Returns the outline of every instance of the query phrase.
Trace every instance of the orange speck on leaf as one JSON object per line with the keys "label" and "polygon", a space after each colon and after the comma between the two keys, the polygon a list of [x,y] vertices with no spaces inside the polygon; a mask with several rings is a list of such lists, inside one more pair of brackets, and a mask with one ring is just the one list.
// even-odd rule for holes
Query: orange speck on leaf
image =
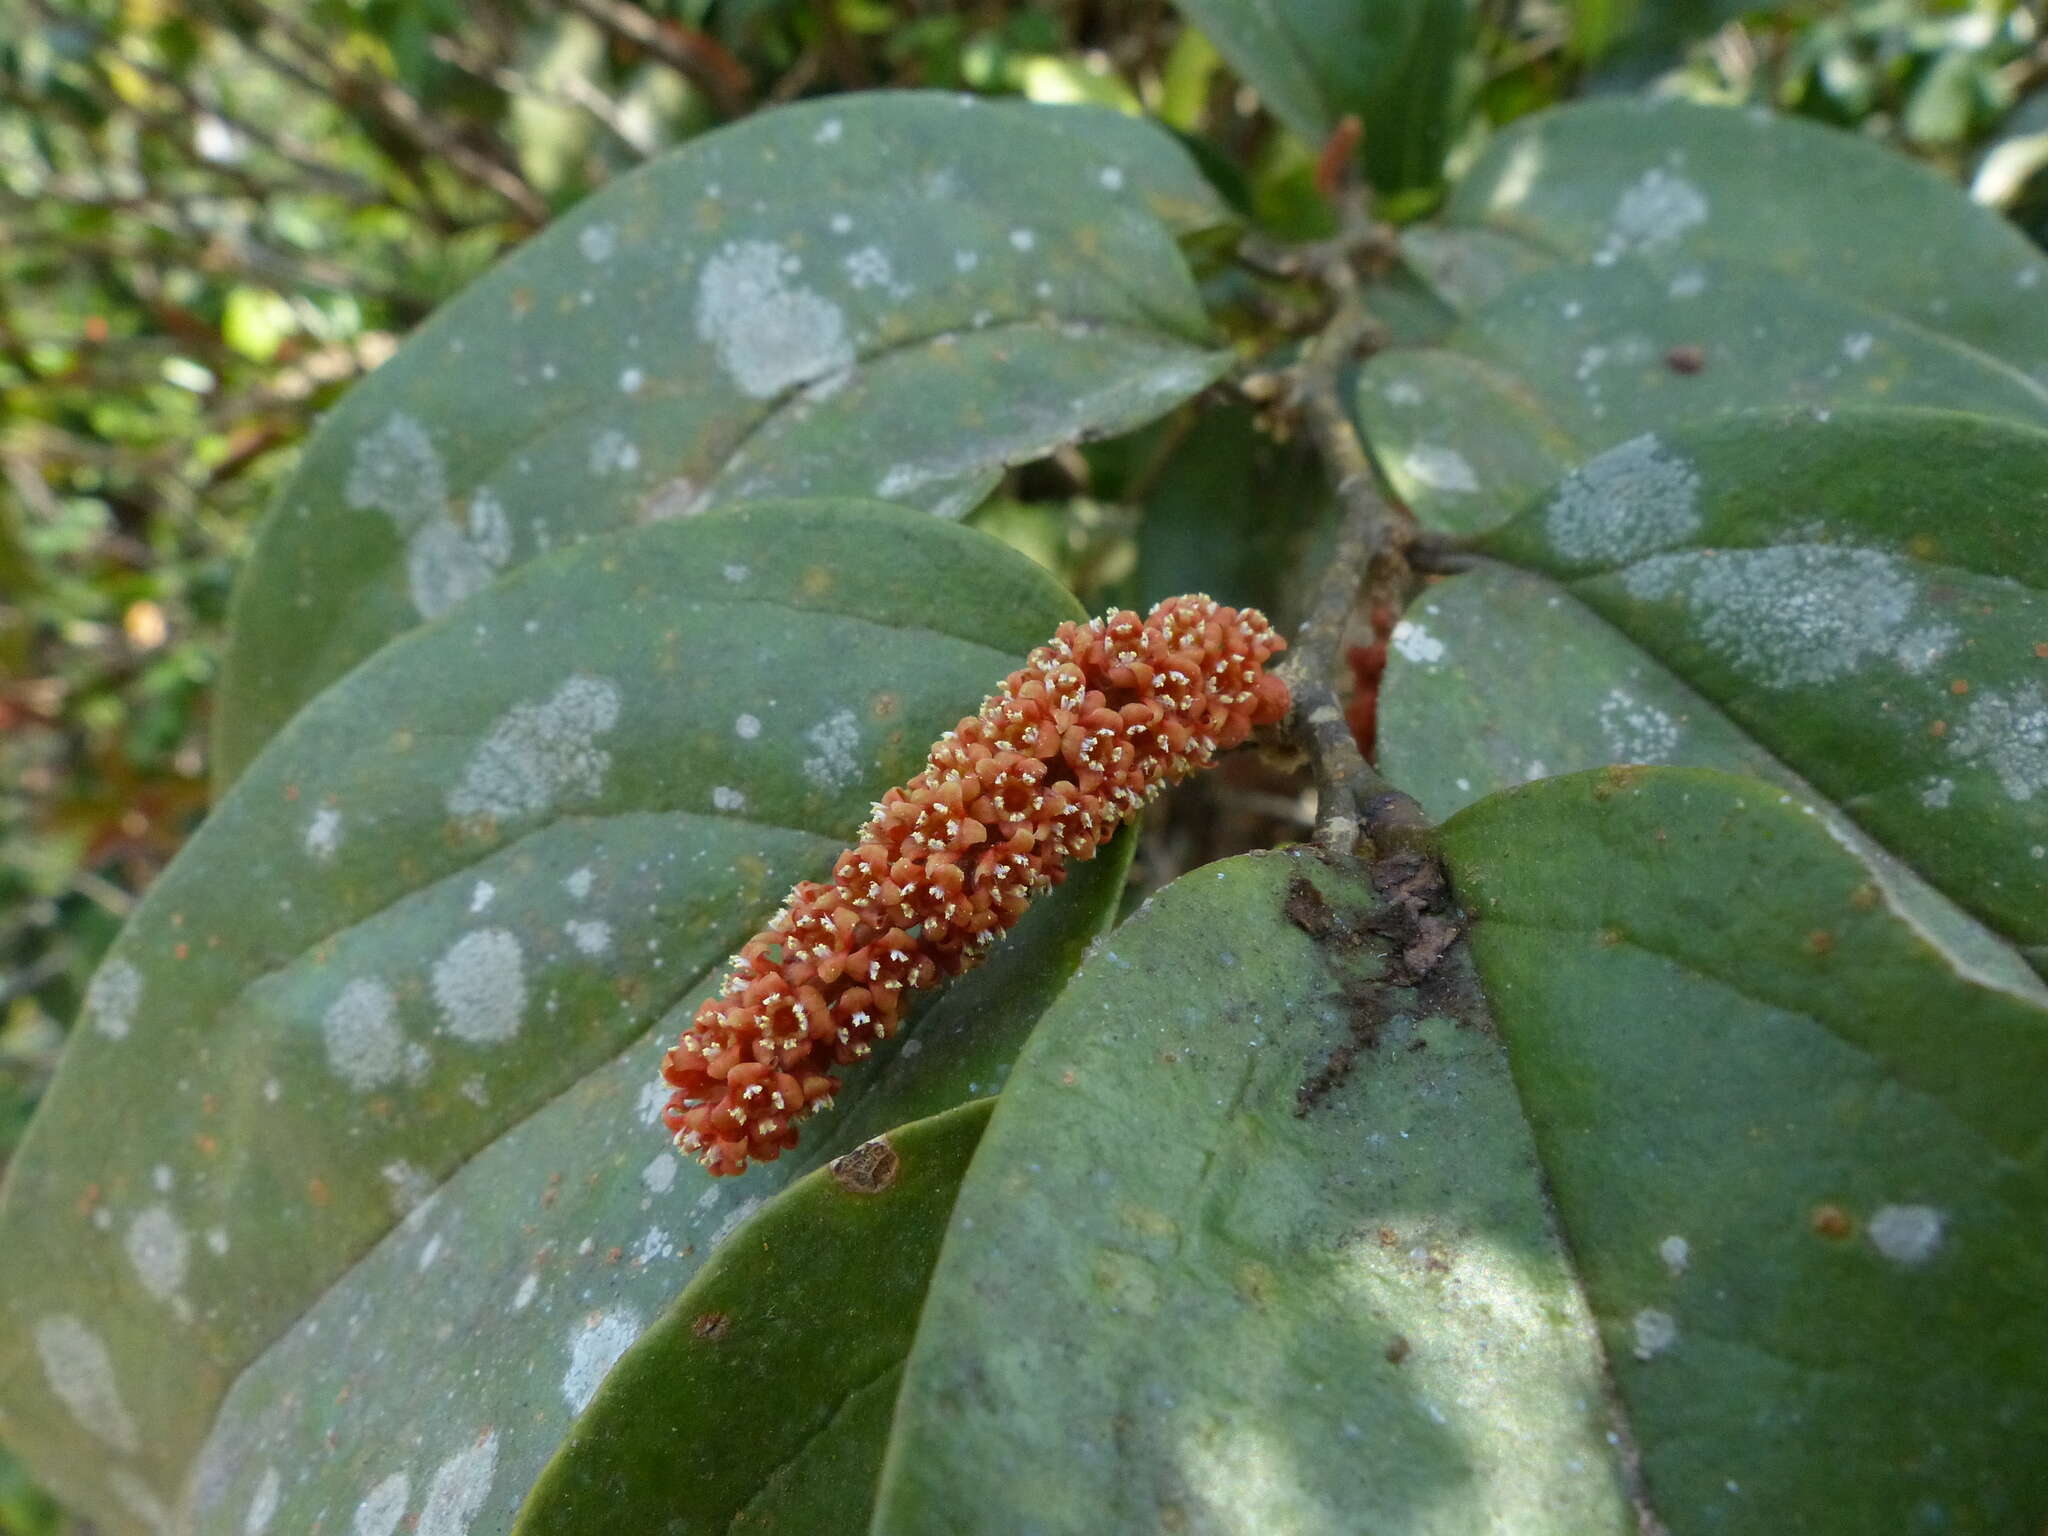
{"label": "orange speck on leaf", "polygon": [[307,1198],[314,1206],[323,1208],[330,1203],[331,1193],[325,1180],[316,1176],[307,1181]]}
{"label": "orange speck on leaf", "polygon": [[1288,710],[1288,690],[1265,666],[1286,645],[1261,614],[1190,595],[1163,601],[1146,617],[1122,610],[1085,624],[1066,624],[971,715],[932,746],[923,772],[884,796],[826,883],[801,883],[769,925],[742,948],[720,993],[704,1003],[662,1064],[671,1093],[663,1118],[677,1146],[718,1175],[738,1174],[753,1160],[772,1161],[797,1143],[799,1120],[830,1104],[841,1084],[834,1071],[867,1057],[899,1028],[911,994],[977,964],[1040,892],[1063,881],[1067,861],[1091,858],[1119,821]]}

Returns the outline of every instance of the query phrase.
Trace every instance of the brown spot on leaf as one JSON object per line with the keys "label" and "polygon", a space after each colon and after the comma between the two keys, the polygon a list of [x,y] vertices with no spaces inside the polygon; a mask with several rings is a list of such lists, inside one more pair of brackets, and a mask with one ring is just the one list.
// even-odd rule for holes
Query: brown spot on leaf
{"label": "brown spot on leaf", "polygon": [[325,1180],[316,1176],[307,1181],[307,1198],[313,1206],[324,1208],[330,1203],[331,1193]]}
{"label": "brown spot on leaf", "polygon": [[1946,736],[1949,728],[1945,720],[1937,719],[1928,726],[1928,734],[1935,739],[1940,739]]}
{"label": "brown spot on leaf", "polygon": [[1384,1353],[1386,1359],[1390,1364],[1399,1365],[1412,1353],[1412,1347],[1409,1340],[1403,1335],[1395,1335],[1386,1346]]}
{"label": "brown spot on leaf", "polygon": [[1326,899],[1316,886],[1301,875],[1297,874],[1290,878],[1283,906],[1283,914],[1289,922],[1318,941],[1327,938],[1336,928],[1335,917]]}
{"label": "brown spot on leaf", "polygon": [[1696,344],[1682,344],[1673,347],[1667,352],[1665,360],[1671,371],[1683,375],[1696,375],[1706,367],[1706,354],[1703,348]]}
{"label": "brown spot on leaf", "polygon": [[1804,942],[1804,948],[1811,954],[1817,957],[1824,956],[1832,952],[1836,943],[1835,935],[1827,930],[1814,930],[1808,934]]}
{"label": "brown spot on leaf", "polygon": [[900,1166],[900,1157],[885,1138],[875,1138],[833,1161],[829,1166],[832,1179],[848,1193],[865,1196],[877,1194],[889,1188],[896,1180]]}
{"label": "brown spot on leaf", "polygon": [[1849,904],[1858,911],[1870,911],[1875,909],[1881,900],[1881,892],[1875,884],[1866,882],[1850,893]]}
{"label": "brown spot on leaf", "polygon": [[702,1314],[692,1321],[691,1328],[694,1337],[708,1341],[715,1341],[723,1337],[730,1329],[732,1319],[726,1314],[714,1311]]}
{"label": "brown spot on leaf", "polygon": [[1830,1203],[1815,1207],[1810,1220],[1811,1229],[1820,1237],[1837,1241],[1848,1238],[1852,1234],[1854,1224],[1847,1212],[1837,1205]]}

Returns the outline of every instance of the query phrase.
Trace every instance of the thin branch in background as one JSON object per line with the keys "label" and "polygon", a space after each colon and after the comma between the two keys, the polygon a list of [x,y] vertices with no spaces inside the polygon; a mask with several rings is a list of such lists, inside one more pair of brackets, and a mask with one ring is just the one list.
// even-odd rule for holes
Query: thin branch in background
{"label": "thin branch in background", "polygon": [[436,58],[512,96],[584,112],[638,158],[647,158],[658,146],[628,122],[617,101],[579,75],[569,74],[553,84],[545,84],[508,66],[491,63],[449,36],[436,36],[430,44]]}
{"label": "thin branch in background", "polygon": [[658,18],[625,0],[566,0],[566,7],[594,23],[611,36],[639,48],[698,87],[721,118],[735,118],[747,112],[754,87],[745,66],[712,37],[664,18]]}

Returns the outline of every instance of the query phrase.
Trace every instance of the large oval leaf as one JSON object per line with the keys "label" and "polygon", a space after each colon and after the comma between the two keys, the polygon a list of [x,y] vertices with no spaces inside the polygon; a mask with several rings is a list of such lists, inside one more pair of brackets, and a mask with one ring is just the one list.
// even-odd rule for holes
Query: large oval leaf
{"label": "large oval leaf", "polygon": [[993,1106],[984,1099],[897,1129],[796,1182],[743,1227],[622,1359],[526,1501],[515,1536],[608,1536],[624,1527],[676,1536],[722,1536],[730,1530],[810,1536],[866,1532],[902,1368],[955,1198]]}
{"label": "large oval leaf", "polygon": [[1870,405],[1946,407],[2048,424],[2048,390],[1998,358],[1891,313],[1745,264],[1697,262],[1675,276],[1661,264],[1629,260],[1608,265],[1561,266],[1523,279],[1444,340],[1449,354],[1386,352],[1361,374],[1356,407],[1393,486],[1430,525],[1463,533],[1497,524],[1530,493],[1591,454],[1644,433],[1743,407],[1805,406],[1819,413]]}
{"label": "large oval leaf", "polygon": [[[798,878],[816,875],[888,784],[1074,606],[1048,577],[982,535],[882,506],[819,502],[773,506],[621,533],[535,563],[453,618],[397,644],[321,699],[265,753],[144,900],[101,971],[63,1067],[11,1172],[0,1228],[0,1387],[10,1439],[67,1498],[121,1531],[148,1525],[136,1511],[189,1498],[197,1529],[236,1529],[253,1508],[303,1530],[336,1506],[434,1510],[456,1496],[508,1512],[610,1360],[673,1291],[749,1195],[787,1181],[790,1159],[731,1190],[677,1165],[654,1125],[660,1048],[707,978]],[[988,1045],[930,1017],[887,1067],[848,1085],[836,1134],[932,1111],[991,1086],[1018,1034],[1115,896],[1116,871],[1050,903],[987,996],[971,977],[940,1006],[993,1011]],[[226,1389],[247,1372],[189,1488],[186,1474]],[[822,1156],[836,1132],[821,1123],[805,1150]]]}
{"label": "large oval leaf", "polygon": [[873,1529],[878,1534],[1130,1531],[1619,1532],[1636,1528],[1608,1437],[1600,1364],[1547,1211],[1503,1060],[1459,954],[1440,963],[1423,991],[1402,985],[1401,954],[1434,957],[1455,931],[1400,912],[1357,870],[1299,850],[1209,865],[1176,881],[1098,945],[1027,1045],[962,1189],[907,1367]]}
{"label": "large oval leaf", "polygon": [[1854,135],[1762,111],[1700,106],[1671,97],[1584,102],[1526,119],[1497,137],[1455,190],[1445,212],[1451,224],[1492,227],[1576,259],[1603,262],[1650,255],[1682,271],[1693,259],[1733,259],[1768,266],[1813,286],[1896,314],[1980,348],[2048,384],[2048,261],[2007,221],[1972,202],[1947,177]]}
{"label": "large oval leaf", "polygon": [[1473,923],[1472,948],[1631,1422],[1650,1501],[1673,1532],[1945,1530],[2032,1532],[2048,1514],[2048,1265],[2048,1176],[2038,1099],[2048,1068],[2048,1009],[1962,977],[1885,899],[1880,881],[1795,796],[1701,770],[1628,770],[1550,780],[1486,800],[1446,824],[1442,840]]}
{"label": "large oval leaf", "polygon": [[405,629],[438,615],[527,559],[594,533],[768,496],[868,495],[953,514],[979,500],[1002,469],[1078,436],[1128,429],[1198,389],[1222,366],[1173,231],[1219,218],[1206,185],[1169,135],[1115,113],[895,92],[770,112],[702,139],[599,193],[438,313],[393,360],[345,399],[309,445],[239,580],[215,741],[217,782],[228,784],[272,733],[319,689]]}
{"label": "large oval leaf", "polygon": [[1866,412],[1817,421],[1805,414],[1737,417],[1666,436],[1643,436],[1591,461],[1482,544],[1526,573],[1484,572],[1433,587],[1396,632],[1380,717],[1383,763],[1439,816],[1520,780],[1616,761],[1685,763],[1763,772],[1832,802],[1848,819],[2032,959],[2048,967],[2048,538],[2048,433],[1942,413]]}

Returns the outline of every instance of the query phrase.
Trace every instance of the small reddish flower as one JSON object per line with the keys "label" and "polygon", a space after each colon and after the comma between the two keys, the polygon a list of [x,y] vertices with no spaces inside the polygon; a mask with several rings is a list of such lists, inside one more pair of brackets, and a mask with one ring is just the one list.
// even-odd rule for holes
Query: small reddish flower
{"label": "small reddish flower", "polygon": [[1064,880],[1066,861],[1091,857],[1119,821],[1289,708],[1287,688],[1264,667],[1286,645],[1261,614],[1187,596],[1165,600],[1145,618],[1124,610],[1085,624],[1066,624],[969,717],[932,747],[926,768],[906,785],[888,790],[827,884],[801,883],[769,925],[742,948],[719,994],[705,1002],[664,1061],[663,1076],[673,1090],[663,1117],[679,1148],[699,1158],[714,1175],[737,1174],[796,1145],[798,1120],[829,1105],[840,1084],[828,1069],[861,1060],[900,1026],[910,994],[975,965],[1039,892]]}

